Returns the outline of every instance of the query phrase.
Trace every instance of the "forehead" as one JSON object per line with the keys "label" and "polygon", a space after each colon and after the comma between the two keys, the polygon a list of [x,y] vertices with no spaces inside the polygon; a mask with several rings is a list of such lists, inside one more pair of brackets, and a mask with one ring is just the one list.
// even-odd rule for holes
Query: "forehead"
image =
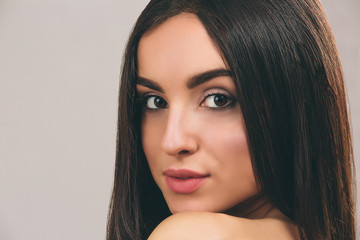
{"label": "forehead", "polygon": [[146,33],[140,40],[138,48],[138,70],[140,76],[156,80],[173,78],[180,79],[185,79],[192,75],[211,69],[222,68],[226,68],[218,50],[210,38],[200,20],[193,14],[183,13],[169,19],[153,30]]}

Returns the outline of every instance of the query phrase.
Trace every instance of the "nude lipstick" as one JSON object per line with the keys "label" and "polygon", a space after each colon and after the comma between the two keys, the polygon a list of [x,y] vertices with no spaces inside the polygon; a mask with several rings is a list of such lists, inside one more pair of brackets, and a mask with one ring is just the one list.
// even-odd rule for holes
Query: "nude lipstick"
{"label": "nude lipstick", "polygon": [[171,169],[167,169],[167,170],[163,172],[165,179],[167,185],[173,192],[181,194],[187,194],[192,193],[199,189],[204,182],[210,175],[198,173],[187,169],[181,169],[177,170]]}

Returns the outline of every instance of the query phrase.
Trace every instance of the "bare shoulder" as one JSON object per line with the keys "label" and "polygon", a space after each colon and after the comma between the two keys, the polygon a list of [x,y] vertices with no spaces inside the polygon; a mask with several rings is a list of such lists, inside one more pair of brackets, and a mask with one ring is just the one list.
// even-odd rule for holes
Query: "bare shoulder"
{"label": "bare shoulder", "polygon": [[211,240],[231,239],[231,228],[228,224],[230,219],[225,214],[204,212],[183,212],[172,215],[159,224],[155,229],[150,236],[148,240],[156,240],[167,239],[180,240],[184,239]]}
{"label": "bare shoulder", "polygon": [[199,240],[227,240],[231,239],[246,240],[270,239],[283,240],[295,240],[299,239],[298,236],[296,226],[280,219],[273,218],[256,220],[252,220],[230,216],[225,214],[204,212],[184,212],[172,215],[166,219],[153,231],[148,240],[160,240],[164,239],[181,240],[183,239],[190,240],[194,239]]}
{"label": "bare shoulder", "polygon": [[257,220],[242,219],[240,220],[242,227],[246,229],[246,233],[248,237],[247,239],[251,239],[258,240],[262,239],[275,240],[300,240],[297,226],[293,223],[287,220],[279,218],[266,218],[264,219],[255,219]]}

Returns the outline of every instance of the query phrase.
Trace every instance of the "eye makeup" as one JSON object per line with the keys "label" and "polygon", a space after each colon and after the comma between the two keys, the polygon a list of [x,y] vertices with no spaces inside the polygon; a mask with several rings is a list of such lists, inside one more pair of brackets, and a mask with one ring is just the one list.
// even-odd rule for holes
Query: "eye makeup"
{"label": "eye makeup", "polygon": [[234,107],[236,103],[236,99],[227,91],[223,89],[209,89],[205,94],[200,104],[201,107],[205,107],[211,109],[209,110],[219,111]]}

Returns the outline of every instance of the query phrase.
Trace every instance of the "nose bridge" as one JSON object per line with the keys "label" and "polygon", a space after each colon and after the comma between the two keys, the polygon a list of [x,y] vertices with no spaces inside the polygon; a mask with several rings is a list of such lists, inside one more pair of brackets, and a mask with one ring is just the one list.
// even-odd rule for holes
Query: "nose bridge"
{"label": "nose bridge", "polygon": [[196,151],[197,145],[195,138],[194,133],[191,126],[191,114],[183,107],[173,108],[174,109],[169,108],[167,123],[164,134],[163,133],[162,146],[163,150],[169,155],[179,156],[185,154],[190,154]]}

